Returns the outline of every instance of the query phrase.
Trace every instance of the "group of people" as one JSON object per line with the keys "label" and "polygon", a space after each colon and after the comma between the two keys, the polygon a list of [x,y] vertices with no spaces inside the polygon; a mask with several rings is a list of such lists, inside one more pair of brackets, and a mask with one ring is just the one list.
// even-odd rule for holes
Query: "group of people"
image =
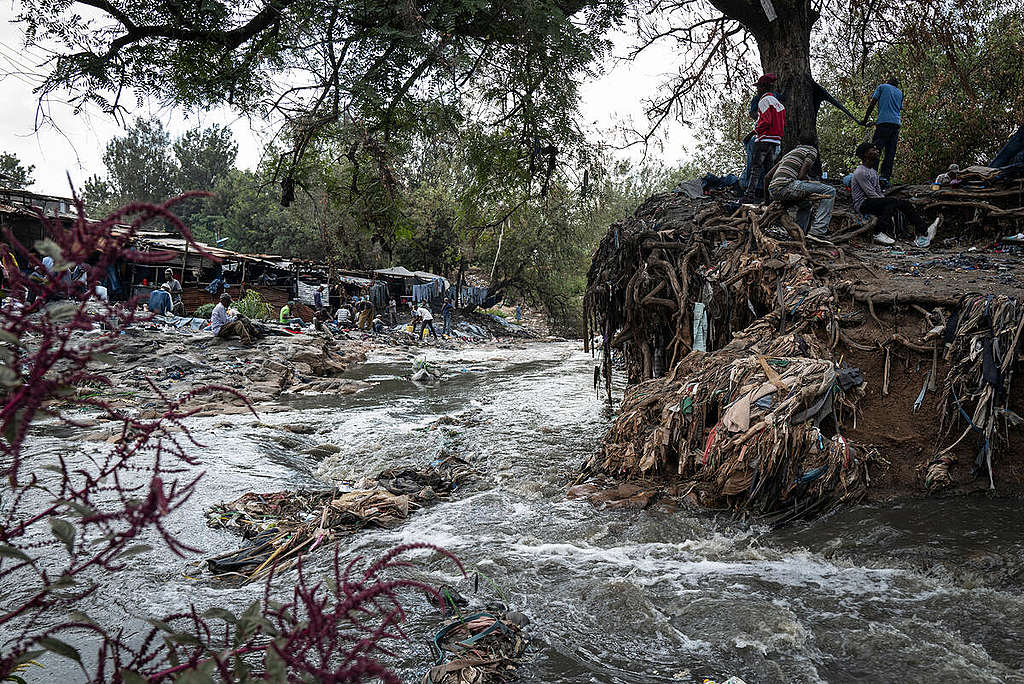
{"label": "group of people", "polygon": [[[336,311],[334,317],[334,321],[337,326],[343,328],[351,328],[354,322],[356,329],[377,332],[382,332],[388,324],[393,325],[397,324],[397,302],[393,299],[389,300],[385,310],[379,313],[369,296],[355,296],[347,303],[342,303]],[[385,323],[383,316],[387,316],[388,323]]]}
{"label": "group of people", "polygon": [[[820,238],[827,235],[836,193],[834,186],[815,180],[815,170],[820,168],[819,153],[813,136],[803,137],[795,148],[779,157],[786,124],[786,108],[776,90],[777,78],[775,74],[763,74],[756,83],[757,92],[751,104],[750,114],[756,121],[754,129],[744,142],[747,147],[747,166],[740,181],[746,203],[775,200],[801,205],[801,211],[808,218],[806,229],[809,235]],[[859,123],[866,126],[876,106],[878,110],[873,139],[856,147],[856,155],[862,161],[849,179],[854,208],[862,214],[877,216],[880,231],[875,237],[880,243],[891,244],[896,241],[886,230],[895,233],[893,219],[898,211],[915,229],[919,246],[927,246],[934,237],[940,218],[925,229],[921,217],[910,203],[905,200],[885,196],[883,187],[887,187],[892,173],[901,123],[904,97],[896,76],[874,89],[865,116]],[[951,167],[949,174],[959,172]]]}
{"label": "group of people", "polygon": [[[428,301],[417,303],[411,302],[410,306],[412,315],[413,335],[424,336],[428,328],[435,340],[438,336],[433,324],[433,314]],[[441,313],[443,323],[442,334],[447,335],[452,334],[452,317],[454,310],[454,306],[450,298],[445,297],[443,301]]]}
{"label": "group of people", "polygon": [[159,314],[172,313],[179,316],[185,316],[185,309],[182,297],[182,286],[179,280],[175,278],[172,269],[168,268],[164,271],[165,281],[156,289],[151,292],[148,303],[149,310]]}

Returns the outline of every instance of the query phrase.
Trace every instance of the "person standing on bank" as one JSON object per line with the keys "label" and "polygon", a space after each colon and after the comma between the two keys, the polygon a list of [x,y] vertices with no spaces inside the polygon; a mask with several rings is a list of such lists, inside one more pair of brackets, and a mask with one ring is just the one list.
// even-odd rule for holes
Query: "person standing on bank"
{"label": "person standing on bank", "polygon": [[785,108],[772,91],[776,78],[774,74],[765,74],[756,83],[759,98],[757,107],[758,113],[755,128],[755,139],[750,174],[743,201],[749,203],[758,203],[762,192],[764,176],[773,165],[780,149],[785,127]]}
{"label": "person standing on bank", "polygon": [[903,109],[904,95],[900,89],[898,77],[892,76],[887,82],[877,86],[873,93],[863,120],[861,124],[866,126],[877,103],[878,115],[872,142],[881,156],[879,174],[881,182],[888,183],[891,179],[901,123],[901,113]]}

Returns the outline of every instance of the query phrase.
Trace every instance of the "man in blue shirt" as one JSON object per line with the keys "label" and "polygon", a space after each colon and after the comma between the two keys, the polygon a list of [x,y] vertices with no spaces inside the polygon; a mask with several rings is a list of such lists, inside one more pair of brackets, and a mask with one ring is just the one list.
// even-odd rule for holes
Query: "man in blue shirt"
{"label": "man in blue shirt", "polygon": [[880,165],[879,174],[883,180],[888,181],[891,177],[901,123],[901,114],[903,107],[904,95],[899,86],[899,80],[893,75],[887,82],[876,87],[863,120],[861,124],[866,125],[876,104],[878,105],[878,116],[872,142],[884,156]]}

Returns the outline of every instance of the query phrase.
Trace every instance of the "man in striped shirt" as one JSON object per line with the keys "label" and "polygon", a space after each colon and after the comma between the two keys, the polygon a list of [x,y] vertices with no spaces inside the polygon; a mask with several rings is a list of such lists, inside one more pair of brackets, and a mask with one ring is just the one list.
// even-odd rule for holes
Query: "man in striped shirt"
{"label": "man in striped shirt", "polygon": [[801,144],[786,154],[769,172],[765,180],[766,196],[774,200],[809,203],[812,195],[823,195],[827,197],[816,200],[817,205],[807,232],[811,235],[818,237],[827,235],[835,196],[835,188],[824,183],[808,180],[808,176],[818,157],[818,151],[812,138],[801,139]]}

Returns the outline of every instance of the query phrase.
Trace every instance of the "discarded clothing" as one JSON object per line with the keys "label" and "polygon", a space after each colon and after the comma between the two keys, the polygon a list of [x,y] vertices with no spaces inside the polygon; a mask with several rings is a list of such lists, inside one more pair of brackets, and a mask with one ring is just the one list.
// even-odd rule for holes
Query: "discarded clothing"
{"label": "discarded clothing", "polygon": [[1017,128],[1017,130],[1007,141],[988,165],[990,167],[997,168],[1001,168],[1020,163],[1024,163],[1024,125]]}
{"label": "discarded clothing", "polygon": [[730,174],[720,177],[708,172],[701,180],[703,191],[707,191],[724,188],[729,188],[735,185],[739,182],[739,178],[734,174]]}

